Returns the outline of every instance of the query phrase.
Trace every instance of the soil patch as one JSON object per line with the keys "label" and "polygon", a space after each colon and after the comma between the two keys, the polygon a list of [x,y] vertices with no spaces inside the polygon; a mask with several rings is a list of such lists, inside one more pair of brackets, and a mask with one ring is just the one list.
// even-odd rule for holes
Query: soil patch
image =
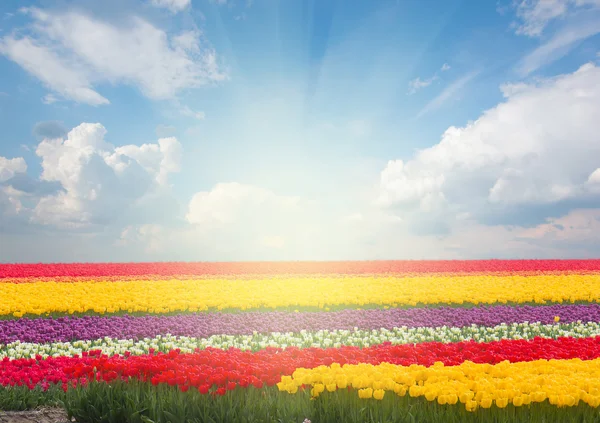
{"label": "soil patch", "polygon": [[18,411],[0,411],[0,423],[68,423],[70,422],[67,417],[67,413],[61,408],[41,408],[36,410]]}

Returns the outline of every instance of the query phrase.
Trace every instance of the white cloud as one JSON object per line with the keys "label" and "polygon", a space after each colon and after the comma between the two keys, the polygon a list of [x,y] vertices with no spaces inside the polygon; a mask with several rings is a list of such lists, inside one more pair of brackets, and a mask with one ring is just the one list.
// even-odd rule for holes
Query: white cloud
{"label": "white cloud", "polygon": [[191,199],[186,217],[187,221],[192,224],[209,226],[216,225],[229,225],[247,219],[265,221],[269,212],[276,214],[283,211],[292,210],[298,205],[299,199],[295,197],[286,197],[279,196],[264,188],[232,182],[233,183],[219,183],[210,191],[198,192]]}
{"label": "white cloud", "polygon": [[547,24],[552,20],[566,14],[570,0],[522,0],[517,6],[516,15],[523,22],[516,27],[516,33],[531,36],[539,36]]}
{"label": "white cloud", "polygon": [[525,56],[520,62],[517,67],[517,71],[521,76],[525,76],[565,56],[570,51],[580,42],[590,37],[600,33],[600,14],[595,14],[571,23],[558,31],[547,41]]}
{"label": "white cloud", "polygon": [[432,77],[424,80],[422,80],[418,77],[414,79],[409,82],[409,89],[408,94],[410,95],[415,93],[422,88],[429,86],[433,82],[438,79],[437,74]]}
{"label": "white cloud", "polygon": [[533,37],[541,35],[548,24],[558,19],[563,19],[569,15],[584,9],[588,10],[600,7],[600,0],[521,0],[516,3],[516,12],[517,18],[522,22],[514,24],[517,34]]}
{"label": "white cloud", "polygon": [[184,106],[180,106],[179,110],[181,114],[185,116],[194,118],[198,120],[204,120],[205,118],[205,112],[201,111],[196,111],[192,110],[189,106],[185,105]]}
{"label": "white cloud", "polygon": [[39,223],[69,228],[82,228],[97,224],[106,224],[122,214],[137,201],[158,187],[166,184],[168,175],[179,170],[179,161],[181,157],[181,147],[175,138],[159,139],[157,144],[145,144],[141,146],[127,145],[116,148],[104,140],[107,131],[101,124],[83,123],[69,132],[66,139],[45,139],[38,145],[36,153],[42,160],[41,180],[59,182],[64,190],[56,194],[41,198],[34,210],[34,220]]}
{"label": "white cloud", "polygon": [[[28,37],[17,39],[12,36],[7,36],[0,40],[0,52],[18,64],[31,74],[36,77],[49,88],[62,96],[69,98],[75,101],[92,105],[108,104],[110,102],[91,88],[91,83],[88,73],[80,64],[64,59],[47,47]],[[50,101],[56,97],[46,98]]]}
{"label": "white cloud", "polygon": [[33,8],[26,10],[33,20],[32,30],[34,35],[17,38],[13,35],[0,39],[0,52],[21,66],[60,96],[79,102],[94,105],[108,104],[108,100],[95,90],[95,86],[104,83],[122,83],[138,87],[143,94],[152,99],[172,98],[180,91],[227,79],[217,62],[215,51],[206,44],[198,31],[188,31],[175,35],[171,35],[138,17],[131,17],[126,25],[119,26],[73,11],[62,13],[53,13]]}
{"label": "white cloud", "polygon": [[154,224],[145,224],[141,225],[129,225],[122,231],[120,237],[115,244],[118,246],[132,246],[135,248],[141,249],[148,253],[159,253],[163,251],[164,247],[164,229],[162,226]]}
{"label": "white cloud", "polygon": [[22,210],[21,197],[25,194],[9,185],[2,185],[2,183],[9,181],[17,174],[24,174],[27,170],[27,166],[25,161],[22,157],[10,159],[0,156],[0,217],[5,221],[0,221],[0,229],[2,229],[4,225],[9,223],[8,219],[17,216]]}
{"label": "white cloud", "polygon": [[182,11],[186,9],[191,6],[191,0],[151,0],[152,5],[158,7],[167,9],[173,13],[177,13]]}
{"label": "white cloud", "polygon": [[587,182],[591,184],[600,184],[600,167],[597,169],[591,174],[590,175]]}
{"label": "white cloud", "polygon": [[528,54],[517,64],[516,71],[523,77],[565,56],[581,42],[586,39],[600,33],[600,0],[520,0],[514,2],[518,21],[512,24],[517,34],[532,37],[540,37],[544,42]]}
{"label": "white cloud", "polygon": [[0,221],[0,230],[4,229],[5,225],[9,224],[9,218],[12,222],[13,219],[18,218],[23,209],[21,198],[23,197],[24,193],[15,189],[10,186],[4,186],[0,185],[0,217],[3,217]]}
{"label": "white cloud", "polygon": [[441,107],[448,101],[457,95],[467,84],[479,74],[479,71],[473,71],[456,80],[446,87],[443,91],[420,110],[416,117],[417,119]]}
{"label": "white cloud", "polygon": [[[202,244],[223,257],[230,259],[241,257],[248,259],[264,258],[271,254],[272,259],[293,258],[311,253],[307,249],[307,243],[315,242],[314,233],[322,229],[324,215],[320,215],[312,203],[297,197],[278,195],[270,190],[252,185],[231,182],[216,184],[211,190],[196,193],[190,201],[185,218],[192,226],[191,232],[184,235],[188,239],[188,243]],[[317,236],[323,236],[322,232]]]}
{"label": "white cloud", "polygon": [[0,183],[7,181],[12,178],[15,174],[20,173],[25,173],[27,170],[27,166],[25,161],[22,157],[10,159],[0,156]]}
{"label": "white cloud", "polygon": [[450,127],[443,135],[440,143],[420,151],[409,161],[391,160],[381,174],[380,191],[377,204],[386,207],[403,207],[407,210],[418,208],[444,214],[449,211],[483,213],[490,208],[553,204],[566,200],[589,199],[592,194],[589,183],[596,180],[595,171],[600,165],[600,145],[598,138],[600,127],[600,67],[587,63],[575,72],[510,92],[506,101],[487,111],[475,121],[462,128]]}
{"label": "white cloud", "polygon": [[[115,148],[114,151],[117,157],[127,157],[132,158],[138,162],[148,173],[156,175],[156,180],[159,184],[163,185],[167,183],[168,174],[180,171],[180,163],[182,156],[181,144],[173,137],[159,139],[157,144],[144,144],[140,146],[130,145]],[[124,163],[114,161],[115,155],[111,155],[107,162],[113,164],[115,168],[120,170]]]}
{"label": "white cloud", "polygon": [[531,88],[531,85],[525,84],[527,83],[507,83],[500,86],[500,89],[506,99],[507,98],[519,93],[524,92]]}
{"label": "white cloud", "polygon": [[545,241],[547,244],[559,242],[563,243],[567,242],[582,245],[592,242],[600,244],[600,209],[582,209],[580,210],[572,210],[567,215],[556,218],[549,218],[546,223],[541,224],[535,227],[521,231],[518,235],[521,238],[534,240]]}
{"label": "white cloud", "polygon": [[600,193],[600,167],[599,167],[591,173],[586,182],[586,186],[590,191]]}
{"label": "white cloud", "polygon": [[58,102],[59,100],[57,97],[52,94],[46,94],[42,99],[42,101],[43,103],[49,105]]}
{"label": "white cloud", "polygon": [[[408,94],[410,95],[415,93],[419,90],[426,87],[430,86],[433,82],[439,79],[438,73],[437,71],[434,75],[429,78],[423,80],[419,77],[414,79],[409,82],[409,89]],[[447,71],[452,67],[445,62],[440,69],[441,73]]]}

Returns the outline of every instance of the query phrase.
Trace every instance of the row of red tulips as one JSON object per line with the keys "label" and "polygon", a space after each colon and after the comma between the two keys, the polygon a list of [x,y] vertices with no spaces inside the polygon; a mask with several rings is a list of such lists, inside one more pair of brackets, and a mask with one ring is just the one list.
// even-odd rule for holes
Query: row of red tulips
{"label": "row of red tulips", "polygon": [[0,264],[0,279],[27,278],[38,278],[83,277],[87,278],[124,277],[142,277],[146,279],[150,276],[172,277],[180,275],[193,275],[200,276],[221,275],[225,276],[256,275],[324,274],[333,275],[363,274],[458,273],[473,273],[488,274],[497,272],[514,273],[576,272],[583,273],[600,271],[600,260],[450,260],[446,261],[356,261],[334,262],[265,262],[223,263],[184,262],[174,263],[83,263],[61,264]]}
{"label": "row of red tulips", "polygon": [[296,368],[313,368],[320,365],[369,363],[379,364],[384,362],[407,366],[414,364],[430,366],[439,361],[447,365],[457,365],[467,360],[477,363],[495,364],[507,360],[513,362],[546,359],[565,359],[578,358],[586,360],[600,357],[600,337],[575,339],[571,338],[500,341],[488,343],[464,342],[450,344],[430,343],[411,345],[399,345],[383,344],[367,348],[347,347],[322,349],[316,348],[299,349],[295,348],[280,349],[270,348],[256,352],[214,349],[199,350],[190,354],[182,354],[177,350],[140,356],[118,355],[109,357],[98,352],[85,353],[80,357],[62,357],[43,359],[39,356],[32,359],[3,360],[0,365],[0,386],[27,386],[32,389],[37,386],[46,387],[50,384],[62,384],[66,390],[67,383],[84,383],[89,380],[102,380],[109,382],[118,379],[126,380],[133,378],[156,384],[178,385],[183,391],[192,386],[206,393],[212,387],[230,389],[252,385],[256,387],[273,386],[280,381],[281,375],[291,375]]}

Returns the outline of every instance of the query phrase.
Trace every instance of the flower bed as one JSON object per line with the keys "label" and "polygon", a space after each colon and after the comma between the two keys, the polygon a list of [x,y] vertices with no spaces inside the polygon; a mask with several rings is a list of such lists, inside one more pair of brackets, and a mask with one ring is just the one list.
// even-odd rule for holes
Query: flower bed
{"label": "flower bed", "polygon": [[460,262],[236,263],[179,263],[36,265],[0,265],[0,409],[24,409],[59,404],[80,421],[146,422],[153,421],[339,421],[480,421],[487,418],[499,421],[598,421],[600,417],[600,261],[492,261]]}

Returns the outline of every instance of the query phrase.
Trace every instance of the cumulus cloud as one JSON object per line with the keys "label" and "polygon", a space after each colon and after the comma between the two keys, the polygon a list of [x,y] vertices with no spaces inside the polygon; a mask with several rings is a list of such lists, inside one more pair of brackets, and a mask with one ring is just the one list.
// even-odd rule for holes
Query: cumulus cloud
{"label": "cumulus cloud", "polygon": [[516,90],[505,90],[506,101],[487,111],[475,121],[461,128],[451,127],[444,133],[440,142],[432,147],[419,151],[411,160],[391,160],[381,173],[377,204],[382,207],[400,208],[407,212],[411,211],[445,214],[467,213],[481,217],[492,211],[513,210],[529,206],[547,207],[567,201],[593,199],[592,186],[598,178],[594,172],[600,167],[600,146],[598,142],[600,107],[600,67],[587,63],[575,72],[548,80],[535,85],[521,86]]}
{"label": "cumulus cloud", "polygon": [[41,159],[42,171],[41,180],[60,183],[63,190],[55,194],[42,197],[34,209],[34,222],[67,228],[83,228],[98,224],[106,224],[113,220],[146,195],[167,182],[168,174],[179,171],[179,161],[181,157],[181,146],[175,138],[159,139],[156,144],[114,146],[105,141],[106,129],[99,123],[83,123],[70,131],[66,138],[46,139],[37,146],[36,153]]}
{"label": "cumulus cloud", "polygon": [[[37,78],[57,95],[78,102],[93,105],[109,104],[109,100],[97,92],[95,86],[102,83],[121,83],[135,86],[146,96],[153,99],[173,98],[180,91],[224,80],[226,76],[217,62],[216,53],[201,36],[198,31],[187,31],[174,35],[168,34],[140,17],[131,17],[126,25],[118,26],[75,11],[60,13],[31,8],[26,10],[32,21],[30,34],[22,36],[10,35],[0,39],[0,53],[6,56]],[[52,94],[45,102],[50,104],[58,99]]]}
{"label": "cumulus cloud", "polygon": [[17,174],[19,173],[23,173],[27,171],[27,166],[25,161],[22,157],[10,159],[0,156],[0,183],[7,181]]}

